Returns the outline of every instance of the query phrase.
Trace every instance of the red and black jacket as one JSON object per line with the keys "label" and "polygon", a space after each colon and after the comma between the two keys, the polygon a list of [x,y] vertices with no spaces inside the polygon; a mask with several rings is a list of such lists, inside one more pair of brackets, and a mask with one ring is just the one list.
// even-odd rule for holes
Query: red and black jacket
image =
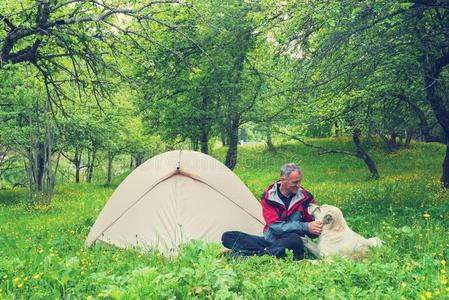
{"label": "red and black jacket", "polygon": [[261,203],[263,211],[263,216],[265,220],[266,224],[264,228],[264,237],[269,241],[273,241],[279,238],[284,234],[293,232],[302,236],[307,235],[311,237],[316,237],[308,232],[308,224],[306,223],[313,221],[314,219],[307,211],[308,206],[315,203],[313,196],[311,193],[300,187],[297,193],[292,198],[290,202],[289,207],[285,207],[283,201],[279,198],[278,193],[279,184],[276,182],[268,187],[262,196]]}

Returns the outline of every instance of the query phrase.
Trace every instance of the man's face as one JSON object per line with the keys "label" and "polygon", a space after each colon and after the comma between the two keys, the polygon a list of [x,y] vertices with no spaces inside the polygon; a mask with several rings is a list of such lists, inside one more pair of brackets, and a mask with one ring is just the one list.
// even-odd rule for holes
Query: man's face
{"label": "man's face", "polygon": [[285,191],[290,194],[293,193],[297,193],[303,176],[302,173],[301,173],[297,171],[293,171],[288,177],[281,176],[281,183]]}

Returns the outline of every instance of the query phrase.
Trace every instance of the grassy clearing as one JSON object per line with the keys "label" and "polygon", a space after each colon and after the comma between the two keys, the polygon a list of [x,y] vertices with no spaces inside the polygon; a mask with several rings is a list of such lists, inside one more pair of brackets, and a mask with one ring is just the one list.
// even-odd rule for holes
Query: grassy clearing
{"label": "grassy clearing", "polygon": [[[303,185],[313,193],[318,203],[336,204],[341,207],[350,226],[366,237],[376,235],[386,242],[384,247],[371,252],[368,258],[361,262],[342,260],[312,264],[307,261],[279,260],[269,257],[255,257],[244,260],[217,258],[220,246],[194,242],[185,247],[178,258],[170,260],[155,253],[143,253],[100,246],[85,249],[83,244],[90,227],[113,190],[99,185],[66,185],[58,187],[52,205],[30,210],[24,204],[25,190],[0,191],[0,299],[103,299],[155,299],[174,298],[261,299],[270,298],[293,299],[303,298],[344,299],[366,298],[373,299],[410,299],[449,298],[447,278],[449,253],[449,193],[439,188],[438,180],[444,149],[437,144],[412,144],[411,148],[387,154],[380,144],[372,144],[369,150],[378,164],[382,178],[377,181],[370,180],[368,171],[361,161],[351,157],[336,155],[318,156],[315,150],[294,144],[287,143],[280,146],[276,155],[269,153],[262,146],[239,149],[239,163],[235,171],[257,197],[268,184],[277,179],[279,166],[284,162],[297,161],[305,172]],[[348,140],[321,139],[314,142],[326,146],[352,148]],[[217,157],[224,157],[224,149],[219,149],[213,154]]]}

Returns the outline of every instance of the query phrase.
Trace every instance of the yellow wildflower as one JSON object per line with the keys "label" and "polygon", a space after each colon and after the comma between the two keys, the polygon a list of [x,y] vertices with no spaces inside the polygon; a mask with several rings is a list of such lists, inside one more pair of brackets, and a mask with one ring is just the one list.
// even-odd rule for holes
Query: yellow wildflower
{"label": "yellow wildflower", "polygon": [[40,279],[41,275],[39,274],[35,274],[33,277],[33,279],[38,280]]}
{"label": "yellow wildflower", "polygon": [[428,299],[432,298],[432,293],[429,291],[428,290],[425,294],[427,298],[430,298]]}
{"label": "yellow wildflower", "polygon": [[19,280],[19,279],[17,276],[15,279],[14,277],[13,283],[17,283]]}
{"label": "yellow wildflower", "polygon": [[446,261],[443,259],[439,262],[444,266],[446,265]]}
{"label": "yellow wildflower", "polygon": [[423,214],[423,217],[426,219],[430,218],[430,214],[428,214],[427,212]]}
{"label": "yellow wildflower", "polygon": [[17,285],[18,288],[22,288],[23,286],[23,282]]}

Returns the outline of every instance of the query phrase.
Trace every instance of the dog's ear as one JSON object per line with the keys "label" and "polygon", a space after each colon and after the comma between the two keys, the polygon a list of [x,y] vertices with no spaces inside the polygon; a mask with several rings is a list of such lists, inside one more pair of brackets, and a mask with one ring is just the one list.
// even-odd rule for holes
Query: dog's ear
{"label": "dog's ear", "polygon": [[328,215],[325,215],[322,222],[323,222],[323,225],[330,224],[333,222],[333,218],[330,214],[326,214]]}

